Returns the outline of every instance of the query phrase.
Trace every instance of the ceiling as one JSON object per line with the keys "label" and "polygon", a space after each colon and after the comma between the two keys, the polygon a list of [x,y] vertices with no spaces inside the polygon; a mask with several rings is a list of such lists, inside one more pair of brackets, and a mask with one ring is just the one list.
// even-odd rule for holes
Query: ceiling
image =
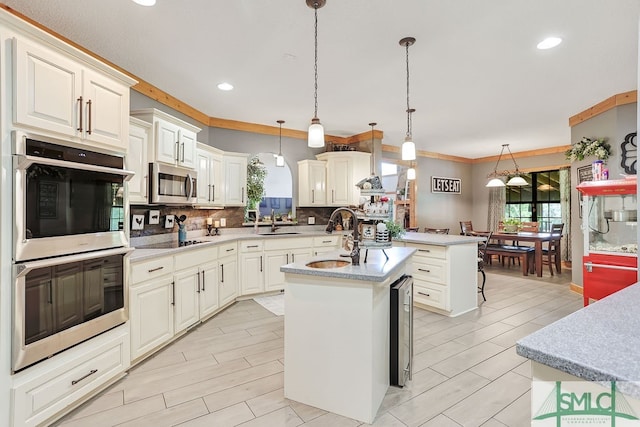
{"label": "ceiling", "polygon": [[[328,135],[349,136],[370,130],[368,122],[378,122],[376,129],[384,131],[383,143],[400,146],[406,133],[406,56],[399,40],[408,35],[418,39],[409,50],[410,84],[410,106],[415,109],[412,124],[417,149],[470,158],[496,155],[506,142],[513,152],[571,144],[568,118],[611,96],[637,88],[639,0],[328,0],[326,6],[318,11],[318,115]],[[154,7],[142,7],[129,0],[4,0],[5,4],[74,41],[209,116],[276,126],[278,118],[287,121],[283,127],[305,131],[313,115],[314,12],[301,0],[158,0]],[[549,35],[561,36],[564,42],[554,50],[538,51],[535,44]],[[215,86],[224,80],[236,86],[231,92],[220,91]]]}

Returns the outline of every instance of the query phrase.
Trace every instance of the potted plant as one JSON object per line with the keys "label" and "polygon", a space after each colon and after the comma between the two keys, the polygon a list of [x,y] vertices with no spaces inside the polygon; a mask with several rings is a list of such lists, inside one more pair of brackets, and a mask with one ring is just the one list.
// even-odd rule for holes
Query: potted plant
{"label": "potted plant", "polygon": [[504,231],[507,232],[517,232],[521,225],[521,221],[517,218],[505,218],[503,221]]}
{"label": "potted plant", "polygon": [[265,193],[264,181],[267,174],[266,166],[261,162],[260,162],[258,157],[254,156],[249,160],[247,167],[247,204],[245,212],[246,217],[246,210],[259,210],[259,204]]}
{"label": "potted plant", "polygon": [[387,220],[389,221],[385,221],[385,223],[390,239],[394,238],[395,237],[401,237],[405,232],[404,228],[399,224],[391,220]]}

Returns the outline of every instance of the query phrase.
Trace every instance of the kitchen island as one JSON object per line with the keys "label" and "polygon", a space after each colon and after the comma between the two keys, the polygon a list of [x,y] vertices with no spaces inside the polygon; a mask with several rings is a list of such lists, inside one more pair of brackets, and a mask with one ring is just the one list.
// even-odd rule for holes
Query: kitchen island
{"label": "kitchen island", "polygon": [[[366,263],[335,268],[310,268],[303,262],[284,265],[280,268],[285,274],[285,369],[284,392],[286,398],[371,424],[390,384],[390,284],[409,271],[408,263],[416,249],[410,248],[392,248],[385,251],[388,256],[378,250],[371,250]],[[325,261],[341,259],[339,251],[322,256]]]}
{"label": "kitchen island", "polygon": [[640,284],[636,283],[565,317],[519,340],[516,345],[516,350],[519,355],[532,359],[532,377],[534,381],[581,381],[604,382],[617,381],[616,388],[622,393],[627,396],[627,400],[639,402],[640,396],[640,359],[638,351],[640,347],[640,318],[637,314],[637,308],[640,303]]}
{"label": "kitchen island", "polygon": [[414,294],[414,302],[416,306],[451,317],[457,316],[476,309],[478,305],[478,243],[484,241],[485,237],[408,232],[401,237],[394,239],[394,246],[399,246],[415,248],[416,252],[413,258]]}

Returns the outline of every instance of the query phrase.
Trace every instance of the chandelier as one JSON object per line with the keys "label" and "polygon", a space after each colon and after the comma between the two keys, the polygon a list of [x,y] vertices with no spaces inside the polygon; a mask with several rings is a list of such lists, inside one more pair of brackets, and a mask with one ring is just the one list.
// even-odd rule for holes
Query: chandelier
{"label": "chandelier", "polygon": [[286,122],[283,120],[276,120],[279,125],[279,150],[278,155],[275,156],[276,166],[277,167],[284,167],[285,163],[284,158],[282,154],[282,124]]}
{"label": "chandelier", "polygon": [[313,8],[315,16],[314,27],[315,31],[314,40],[315,49],[314,66],[314,116],[311,121],[308,131],[308,147],[315,148],[319,148],[325,146],[324,133],[324,129],[318,117],[318,102],[317,98],[318,88],[318,16],[317,11],[326,4],[326,0],[306,0],[307,6]]}
{"label": "chandelier", "polygon": [[[487,182],[486,187],[504,187],[505,185],[510,186],[525,186],[529,184],[525,179],[520,176],[520,172],[517,164],[509,148],[509,144],[503,144],[501,151],[493,171],[486,176],[491,179]],[[506,148],[513,162],[515,169],[513,170],[506,170],[498,171],[498,166],[505,149]],[[511,176],[513,177],[506,183],[500,177]]]}

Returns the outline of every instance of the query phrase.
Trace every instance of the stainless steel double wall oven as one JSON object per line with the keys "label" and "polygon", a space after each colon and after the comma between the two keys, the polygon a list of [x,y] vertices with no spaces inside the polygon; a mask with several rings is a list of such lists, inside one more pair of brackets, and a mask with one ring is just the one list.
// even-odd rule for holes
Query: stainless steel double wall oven
{"label": "stainless steel double wall oven", "polygon": [[24,368],[127,321],[128,316],[125,261],[132,250],[128,248],[127,223],[128,214],[125,183],[133,174],[124,169],[124,157],[87,150],[67,142],[16,131],[13,135],[14,241],[13,259],[14,263],[12,366],[14,372]]}

